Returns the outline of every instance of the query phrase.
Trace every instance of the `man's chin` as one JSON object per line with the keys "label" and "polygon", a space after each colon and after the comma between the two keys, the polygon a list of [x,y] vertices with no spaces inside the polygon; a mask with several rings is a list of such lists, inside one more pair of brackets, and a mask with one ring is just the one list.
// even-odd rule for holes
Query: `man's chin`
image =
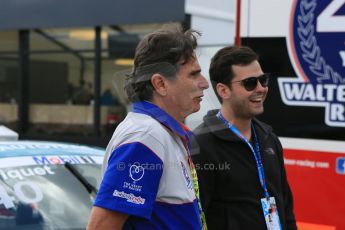
{"label": "man's chin", "polygon": [[258,110],[257,110],[253,112],[253,115],[256,116],[263,114],[264,110],[263,108]]}
{"label": "man's chin", "polygon": [[193,107],[192,107],[190,111],[187,113],[186,114],[184,117],[185,118],[194,113],[198,112],[200,110],[200,106],[195,106]]}
{"label": "man's chin", "polygon": [[192,113],[198,112],[199,111],[201,106],[199,105],[201,104],[199,104],[195,105],[192,109]]}

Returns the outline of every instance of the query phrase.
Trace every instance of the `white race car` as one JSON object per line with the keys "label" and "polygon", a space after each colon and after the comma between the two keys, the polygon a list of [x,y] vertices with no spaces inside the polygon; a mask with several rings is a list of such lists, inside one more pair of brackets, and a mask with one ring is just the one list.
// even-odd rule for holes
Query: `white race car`
{"label": "white race car", "polygon": [[0,229],[8,230],[15,229],[31,230],[42,229],[85,229],[93,202],[101,177],[101,166],[104,154],[104,149],[82,145],[52,142],[24,141],[0,141]]}

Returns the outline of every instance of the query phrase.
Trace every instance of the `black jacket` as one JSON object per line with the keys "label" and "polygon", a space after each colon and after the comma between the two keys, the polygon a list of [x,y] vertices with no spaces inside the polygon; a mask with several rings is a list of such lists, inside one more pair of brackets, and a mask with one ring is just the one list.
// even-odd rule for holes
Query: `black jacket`
{"label": "black jacket", "polygon": [[[204,122],[194,131],[194,138],[192,151],[192,157],[197,170],[201,194],[201,198],[209,230],[221,230],[225,229],[238,230],[256,230],[267,229],[261,205],[260,199],[265,197],[264,192],[259,180],[258,172],[253,154],[247,144],[238,137],[221,121],[216,116],[217,110],[209,111],[204,118]],[[293,201],[291,192],[287,180],[283,159],[283,152],[281,144],[277,137],[272,131],[271,127],[255,119],[252,120],[259,140],[260,150],[264,168],[266,184],[270,196],[274,196],[276,201],[281,224],[283,230],[288,229],[297,229],[293,209]]]}

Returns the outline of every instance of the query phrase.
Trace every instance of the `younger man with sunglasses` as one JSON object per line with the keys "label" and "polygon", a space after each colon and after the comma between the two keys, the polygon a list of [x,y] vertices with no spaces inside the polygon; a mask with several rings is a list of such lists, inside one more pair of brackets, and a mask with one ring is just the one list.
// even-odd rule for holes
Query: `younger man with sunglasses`
{"label": "younger man with sunglasses", "polygon": [[271,127],[256,119],[255,116],[263,113],[264,109],[263,104],[268,91],[269,75],[263,72],[258,61],[258,55],[248,47],[231,46],[219,50],[212,59],[209,72],[213,88],[221,102],[221,109],[211,111],[204,117],[204,121],[195,131],[195,139],[193,153],[193,160],[197,168],[203,206],[209,230],[227,229],[236,230],[253,229],[257,230],[266,229],[274,230],[283,229],[297,229],[293,209],[292,193],[288,184],[283,159],[283,152],[281,144],[277,137],[272,131]]}

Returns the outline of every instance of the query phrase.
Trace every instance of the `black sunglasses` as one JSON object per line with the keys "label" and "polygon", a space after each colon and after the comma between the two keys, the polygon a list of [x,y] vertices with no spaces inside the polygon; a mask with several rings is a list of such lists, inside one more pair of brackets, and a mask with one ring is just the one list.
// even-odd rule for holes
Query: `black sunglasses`
{"label": "black sunglasses", "polygon": [[270,74],[266,73],[262,75],[261,75],[258,77],[251,77],[238,81],[233,81],[229,83],[233,83],[240,82],[247,91],[253,91],[257,86],[257,82],[259,81],[262,87],[267,87],[269,83],[269,80]]}

